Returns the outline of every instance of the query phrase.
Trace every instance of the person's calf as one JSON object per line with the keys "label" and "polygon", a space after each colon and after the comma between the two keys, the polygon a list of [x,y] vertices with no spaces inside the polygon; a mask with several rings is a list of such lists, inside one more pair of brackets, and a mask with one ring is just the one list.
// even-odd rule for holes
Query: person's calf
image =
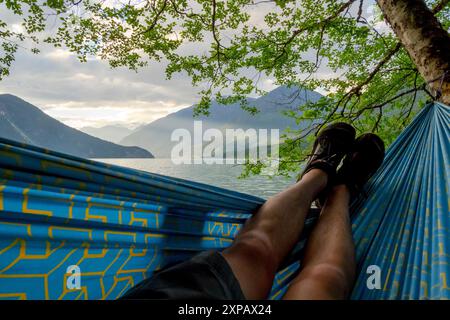
{"label": "person's calf", "polygon": [[267,236],[263,233],[256,230],[244,234],[235,241],[232,246],[224,250],[222,254],[227,261],[234,272],[236,277],[239,281],[242,291],[247,299],[265,299],[269,293],[273,283],[274,278],[279,262],[278,254]]}
{"label": "person's calf", "polygon": [[345,270],[336,266],[335,264],[323,263],[305,268],[291,284],[286,294],[283,299],[288,300],[294,299],[299,300],[340,300],[347,299],[350,293],[354,279],[354,273],[350,274]]}

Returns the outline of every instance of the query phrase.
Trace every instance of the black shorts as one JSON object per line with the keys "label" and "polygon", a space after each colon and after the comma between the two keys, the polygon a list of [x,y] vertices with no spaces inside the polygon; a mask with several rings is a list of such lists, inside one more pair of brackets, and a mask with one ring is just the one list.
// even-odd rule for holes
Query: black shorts
{"label": "black shorts", "polygon": [[245,299],[238,281],[233,273],[231,268],[220,252],[212,251],[203,252],[186,261],[156,273],[151,277],[141,282],[127,292],[121,299],[203,299],[226,300],[241,300]]}

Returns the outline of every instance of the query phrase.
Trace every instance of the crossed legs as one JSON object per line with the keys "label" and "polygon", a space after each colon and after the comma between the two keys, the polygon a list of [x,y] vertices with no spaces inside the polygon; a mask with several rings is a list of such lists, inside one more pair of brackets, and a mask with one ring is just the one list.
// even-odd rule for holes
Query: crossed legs
{"label": "crossed legs", "polygon": [[[305,219],[310,207],[311,203],[325,187],[327,183],[327,175],[323,170],[313,169],[303,176],[299,182],[285,191],[268,200],[244,227],[231,247],[224,251],[223,255],[231,267],[240,284],[244,294],[249,299],[266,299],[272,285],[277,268],[296,243],[303,228]],[[286,294],[285,299],[306,299],[345,298],[349,291],[353,280],[354,268],[353,246],[348,211],[349,194],[347,189],[344,185],[335,187],[330,194],[321,214],[319,221],[308,242],[301,272],[294,281]]]}
{"label": "crossed legs", "polygon": [[246,299],[265,299],[271,288],[277,268],[296,243],[303,227],[306,216],[309,211],[311,203],[317,196],[320,191],[324,189],[327,184],[327,174],[320,169],[313,169],[303,176],[301,180],[286,190],[268,200],[246,224],[236,238],[231,247],[223,251],[223,255],[232,269],[239,282]]}
{"label": "crossed legs", "polygon": [[[265,299],[269,293],[276,272],[283,260],[292,249],[303,229],[306,216],[313,201],[328,184],[333,187],[328,194],[318,222],[308,240],[300,272],[286,292],[284,299],[346,299],[351,290],[355,275],[355,256],[349,215],[350,189],[353,196],[358,193],[383,162],[384,154],[384,143],[378,136],[369,133],[361,135],[355,140],[355,129],[344,123],[336,123],[325,128],[319,135],[314,143],[313,152],[300,181],[290,188],[267,201],[243,228],[230,248],[226,249],[223,254],[239,282],[245,297],[249,299]],[[332,175],[332,183],[327,182]]]}

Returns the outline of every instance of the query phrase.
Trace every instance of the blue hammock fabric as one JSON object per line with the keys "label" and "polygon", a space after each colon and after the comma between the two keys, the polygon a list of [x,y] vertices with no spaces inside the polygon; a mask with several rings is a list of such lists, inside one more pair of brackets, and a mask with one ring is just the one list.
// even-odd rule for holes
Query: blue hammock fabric
{"label": "blue hammock fabric", "polygon": [[[265,201],[256,197],[207,185],[78,158],[0,138],[0,299],[117,299],[133,286],[162,268],[185,260],[202,250],[220,250],[229,246],[244,223]],[[427,106],[389,149],[382,167],[367,187],[367,198],[358,200],[352,207],[354,237],[356,245],[358,265],[358,276],[352,299],[430,299],[450,297],[449,282],[449,188],[450,114],[449,107],[436,103]],[[306,227],[293,253],[277,274],[270,296],[271,299],[280,299],[298,270],[302,249],[318,215],[317,211],[312,211],[306,222]],[[367,277],[366,270],[369,265],[378,265],[382,271],[383,286],[381,290],[368,290],[366,283]],[[69,289],[67,267],[77,265],[81,271],[81,289]]]}
{"label": "blue hammock fabric", "polygon": [[[220,250],[229,246],[237,233],[245,222],[265,200],[260,198],[203,184],[106,164],[79,158],[0,138],[0,299],[117,299],[137,283],[151,276],[153,272],[172,264],[183,261],[203,250]],[[276,298],[281,296],[299,264],[298,259],[290,258],[275,279],[271,297]],[[71,273],[67,273],[68,266],[77,265],[81,272],[81,290],[68,289],[67,280]],[[299,252],[304,245],[307,232],[305,232],[294,252]],[[306,224],[309,231],[317,215],[312,214]]]}
{"label": "blue hammock fabric", "polygon": [[[366,187],[367,198],[355,203],[351,211],[355,214],[353,221],[353,235],[356,246],[358,266],[358,278],[352,295],[352,299],[450,299],[450,111],[450,107],[439,103],[428,104],[389,148],[382,166]],[[368,290],[366,283],[368,276],[366,272],[370,265],[380,266],[382,278],[382,290]]]}

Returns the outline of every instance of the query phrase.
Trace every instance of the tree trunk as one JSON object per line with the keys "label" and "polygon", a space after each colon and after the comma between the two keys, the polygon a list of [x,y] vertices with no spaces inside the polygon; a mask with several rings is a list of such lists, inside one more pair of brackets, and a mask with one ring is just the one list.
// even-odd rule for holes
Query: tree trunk
{"label": "tree trunk", "polygon": [[448,33],[442,26],[423,0],[377,0],[378,3],[386,19],[409,54],[422,76],[428,83],[434,93],[438,93],[442,87],[442,94],[439,100],[445,104],[450,105],[450,38]]}

